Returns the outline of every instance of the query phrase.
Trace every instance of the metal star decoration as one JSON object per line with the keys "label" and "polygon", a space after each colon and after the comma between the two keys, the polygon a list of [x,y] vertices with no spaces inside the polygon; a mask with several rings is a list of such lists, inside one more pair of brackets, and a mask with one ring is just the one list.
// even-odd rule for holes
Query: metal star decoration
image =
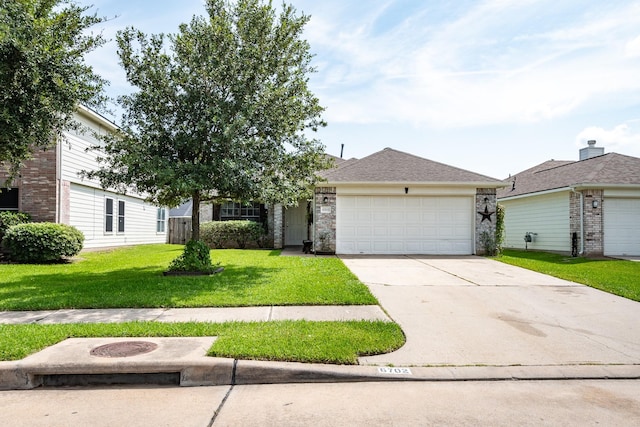
{"label": "metal star decoration", "polygon": [[492,222],[491,217],[495,212],[489,212],[488,207],[489,206],[485,206],[485,208],[484,212],[482,211],[478,211],[477,213],[483,216],[481,222],[484,222],[484,220],[488,220],[491,222]]}

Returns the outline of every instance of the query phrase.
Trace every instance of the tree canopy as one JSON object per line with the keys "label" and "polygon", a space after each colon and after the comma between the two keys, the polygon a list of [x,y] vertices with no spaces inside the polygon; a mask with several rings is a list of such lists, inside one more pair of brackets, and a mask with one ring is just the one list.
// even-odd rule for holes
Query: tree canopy
{"label": "tree canopy", "polygon": [[317,140],[306,137],[308,132],[324,125],[321,115],[324,110],[308,87],[308,74],[312,72],[310,46],[301,36],[309,17],[298,14],[291,5],[283,5],[279,13],[270,3],[258,0],[206,0],[207,17],[194,16],[190,23],[181,25],[177,34],[148,36],[132,27],[118,33],[118,53],[129,82],[138,90],[119,99],[124,111],[121,132],[107,136],[101,149],[105,150],[104,167],[89,175],[101,178],[102,186],[122,189],[133,188],[158,204],[174,206],[193,198],[193,239],[199,238],[199,200],[217,195],[245,201],[258,200],[267,203],[295,204],[302,194],[316,179],[315,172],[327,167],[323,145]]}
{"label": "tree canopy", "polygon": [[0,165],[9,172],[9,181],[16,176],[21,165],[37,150],[49,147],[64,130],[74,127],[73,113],[79,103],[95,108],[104,105],[103,89],[107,82],[92,71],[84,62],[84,55],[105,43],[101,36],[86,33],[89,28],[104,20],[94,15],[84,15],[89,7],[81,7],[69,0],[0,0]]}

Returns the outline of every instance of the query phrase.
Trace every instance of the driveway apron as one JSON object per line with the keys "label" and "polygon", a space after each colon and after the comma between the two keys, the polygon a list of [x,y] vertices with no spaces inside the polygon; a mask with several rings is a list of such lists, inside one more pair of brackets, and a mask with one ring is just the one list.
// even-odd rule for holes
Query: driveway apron
{"label": "driveway apron", "polygon": [[406,345],[393,353],[359,358],[362,365],[428,366],[540,366],[591,365],[639,365],[640,358],[640,303],[599,291],[592,288],[480,257],[392,256],[340,256],[344,263],[362,281],[367,284],[386,312],[401,326],[407,337]]}

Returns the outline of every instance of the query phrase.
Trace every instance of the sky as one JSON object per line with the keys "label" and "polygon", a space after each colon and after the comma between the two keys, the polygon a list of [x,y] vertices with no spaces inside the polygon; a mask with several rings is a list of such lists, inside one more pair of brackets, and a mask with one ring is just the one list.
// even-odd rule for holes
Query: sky
{"label": "sky", "polygon": [[[310,45],[316,72],[310,75],[309,86],[326,109],[323,117],[329,125],[312,136],[321,140],[329,154],[339,156],[344,143],[343,158],[361,158],[388,147],[495,178],[502,179],[550,159],[578,160],[578,150],[587,146],[587,140],[594,140],[608,152],[640,157],[640,3],[636,0],[474,0],[288,0],[299,12],[310,16],[304,35]],[[110,19],[94,28],[110,41],[87,57],[87,63],[111,83],[107,93],[113,97],[132,92],[116,55],[115,34],[130,25],[148,34],[177,32],[179,24],[206,13],[203,0],[75,0],[82,5],[94,5],[89,11]]]}

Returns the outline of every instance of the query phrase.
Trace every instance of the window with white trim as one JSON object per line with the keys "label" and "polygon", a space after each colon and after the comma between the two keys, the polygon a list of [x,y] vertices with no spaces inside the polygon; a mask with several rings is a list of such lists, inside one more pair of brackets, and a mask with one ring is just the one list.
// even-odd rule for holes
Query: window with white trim
{"label": "window with white trim", "polygon": [[113,233],[114,211],[114,199],[106,197],[105,200],[105,227],[104,229],[105,233]]}
{"label": "window with white trim", "polygon": [[159,233],[164,233],[166,230],[166,209],[164,208],[158,208],[157,213],[157,223],[156,232]]}
{"label": "window with white trim", "polygon": [[124,233],[125,231],[125,201],[119,199],[118,204],[118,221],[117,232],[120,233]]}

